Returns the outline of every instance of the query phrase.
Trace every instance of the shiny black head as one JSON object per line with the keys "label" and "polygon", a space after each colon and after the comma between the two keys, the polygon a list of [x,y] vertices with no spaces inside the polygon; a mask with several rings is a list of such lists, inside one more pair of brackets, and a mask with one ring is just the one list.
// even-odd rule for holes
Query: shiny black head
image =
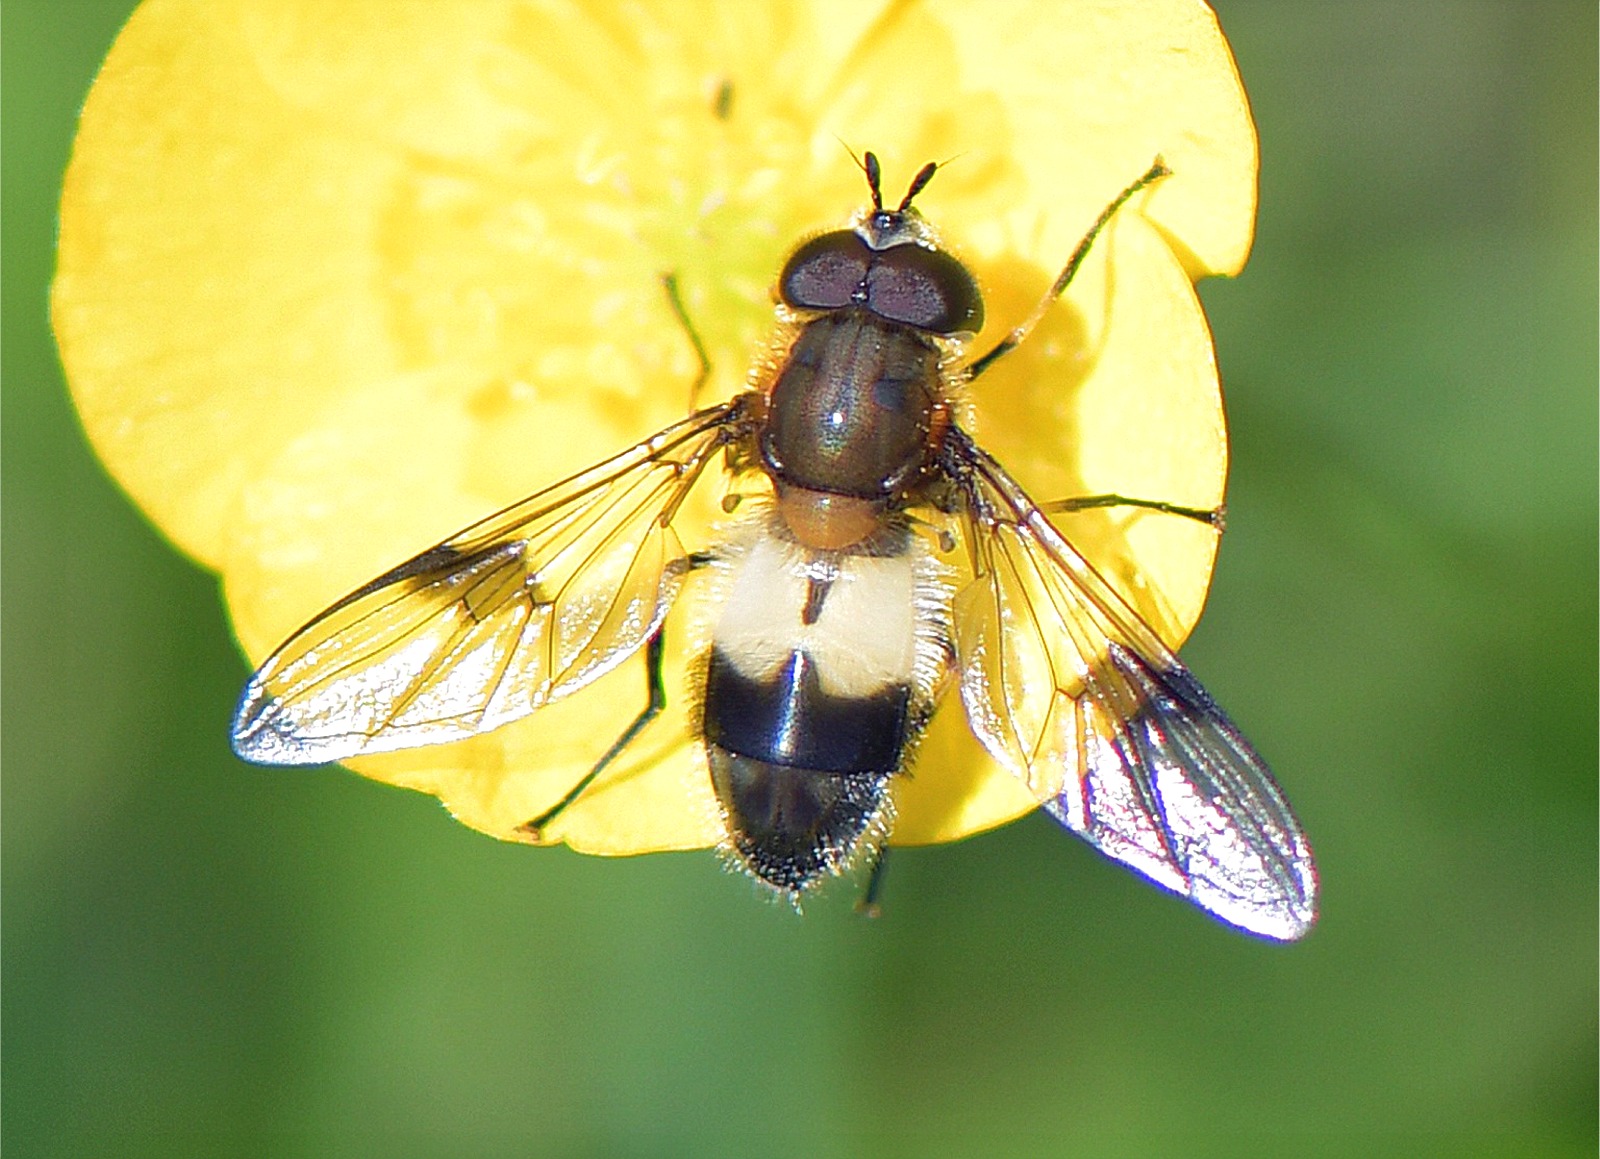
{"label": "shiny black head", "polygon": [[864,165],[874,206],[855,228],[825,233],[803,244],[791,255],[778,279],[782,301],[799,310],[830,311],[852,307],[863,308],[882,318],[941,336],[977,332],[983,324],[984,308],[976,281],[961,262],[936,247],[911,202],[935,174],[937,166],[930,162],[917,175],[899,205],[891,210],[883,207],[877,158],[867,152]]}

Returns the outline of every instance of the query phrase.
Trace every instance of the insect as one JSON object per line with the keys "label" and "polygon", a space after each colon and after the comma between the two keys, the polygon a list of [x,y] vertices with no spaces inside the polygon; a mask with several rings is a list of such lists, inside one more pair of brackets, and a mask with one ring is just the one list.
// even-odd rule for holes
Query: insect
{"label": "insect", "polygon": [[[885,206],[876,157],[861,162],[872,198],[848,226],[804,241],[788,258],[777,281],[781,358],[759,384],[457,534],[350,593],[293,635],[248,681],[231,730],[235,752],[251,762],[300,766],[456,740],[494,729],[571,694],[643,650],[649,691],[646,706],[589,773],[525,829],[535,835],[597,779],[663,708],[663,624],[689,572],[714,571],[710,639],[695,665],[700,742],[733,859],[774,891],[795,898],[820,881],[878,857],[892,830],[892,790],[941,700],[956,688],[971,729],[990,755],[1027,784],[1050,815],[1098,849],[1236,927],[1273,939],[1298,939],[1315,922],[1316,878],[1308,842],[1262,759],[1172,652],[959,423],[959,392],[1018,344],[1070,281],[1097,234],[1130,197],[1168,174],[1160,160],[1103,211],[1033,316],[981,357],[963,360],[985,312],[976,278],[938,242],[913,203],[938,168],[923,166],[896,207]],[[685,496],[709,472],[750,495],[708,548],[686,551],[672,527]],[[1219,524],[1221,513],[1103,494],[1048,505],[1053,511],[1128,504]],[[943,555],[965,558],[959,590]]]}

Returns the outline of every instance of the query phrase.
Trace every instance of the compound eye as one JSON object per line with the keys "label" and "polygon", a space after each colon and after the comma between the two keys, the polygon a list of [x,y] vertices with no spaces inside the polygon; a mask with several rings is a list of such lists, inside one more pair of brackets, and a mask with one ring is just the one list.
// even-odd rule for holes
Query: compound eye
{"label": "compound eye", "polygon": [[782,271],[779,281],[780,293],[785,304],[802,309],[829,310],[851,306],[867,275],[873,255],[855,232],[843,230],[823,234],[801,245],[791,256]]}
{"label": "compound eye", "polygon": [[879,316],[938,334],[976,333],[983,325],[984,309],[977,283],[965,266],[949,254],[908,243],[880,252],[867,278],[867,307]]}

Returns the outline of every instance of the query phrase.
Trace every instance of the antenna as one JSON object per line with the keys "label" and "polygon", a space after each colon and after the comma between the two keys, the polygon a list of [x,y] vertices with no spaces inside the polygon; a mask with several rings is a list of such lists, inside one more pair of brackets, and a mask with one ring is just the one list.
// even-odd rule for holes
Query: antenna
{"label": "antenna", "polygon": [[868,181],[872,197],[875,212],[880,214],[883,210],[881,191],[881,172],[877,156],[872,152],[867,150],[862,167]]}
{"label": "antenna", "polygon": [[923,190],[935,174],[939,166],[934,162],[927,162],[913,179],[903,199],[896,212],[906,212],[915,196]]}

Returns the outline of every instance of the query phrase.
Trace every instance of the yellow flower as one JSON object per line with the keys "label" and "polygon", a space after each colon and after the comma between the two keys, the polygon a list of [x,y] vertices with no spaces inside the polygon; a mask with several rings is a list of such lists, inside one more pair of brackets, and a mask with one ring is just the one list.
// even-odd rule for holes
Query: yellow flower
{"label": "yellow flower", "polygon": [[[1112,491],[1205,507],[1221,503],[1227,455],[1214,359],[1192,280],[1242,266],[1254,218],[1255,143],[1244,95],[1212,13],[1194,0],[1005,4],[824,2],[573,4],[496,1],[438,4],[151,0],[119,37],[87,101],[63,199],[53,322],[87,434],[111,472],[179,547],[221,574],[239,641],[254,660],[339,595],[473,520],[648,435],[684,413],[697,362],[659,282],[670,271],[715,367],[702,403],[737,392],[772,325],[770,285],[785,255],[806,233],[842,224],[867,191],[844,146],[878,153],[893,193],[927,160],[948,162],[917,204],[984,285],[989,322],[978,351],[1028,314],[1100,209],[1161,155],[1174,173],[1121,214],[1035,335],[974,388],[980,438],[1040,499]],[[471,741],[352,762],[364,775],[437,794],[464,823],[505,839],[575,782],[643,702],[637,661],[524,721]],[[704,763],[689,735],[682,633],[668,620],[670,708],[616,767],[552,825],[549,837],[598,854],[707,846],[721,836]],[[1071,516],[1072,537],[1174,646],[1199,617],[1216,545],[1208,527],[1119,509]],[[947,701],[898,797],[897,844],[950,840],[1033,809],[1030,793],[986,756]],[[706,542],[717,496],[707,487],[678,527],[690,547]]]}

